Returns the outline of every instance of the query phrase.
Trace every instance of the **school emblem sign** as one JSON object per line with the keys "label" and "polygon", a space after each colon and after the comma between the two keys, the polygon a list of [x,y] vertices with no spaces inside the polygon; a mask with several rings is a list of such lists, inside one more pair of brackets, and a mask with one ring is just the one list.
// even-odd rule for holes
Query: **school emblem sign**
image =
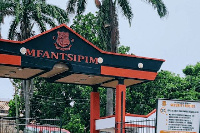
{"label": "school emblem sign", "polygon": [[[69,40],[71,39],[69,37],[69,32],[62,32],[58,31],[57,33],[58,35],[55,43],[54,44],[57,50],[58,49],[63,51],[70,50],[71,46],[72,46],[71,42],[74,42],[74,39]],[[55,36],[52,38],[55,39]]]}

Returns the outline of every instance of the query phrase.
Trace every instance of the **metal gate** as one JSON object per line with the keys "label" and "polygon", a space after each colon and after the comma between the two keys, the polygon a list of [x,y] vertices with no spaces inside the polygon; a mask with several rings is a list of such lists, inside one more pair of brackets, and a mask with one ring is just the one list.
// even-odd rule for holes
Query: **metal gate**
{"label": "metal gate", "polygon": [[[156,121],[155,119],[141,119],[139,120],[135,120],[123,123],[124,124],[120,123],[116,123],[118,124],[122,124],[125,131],[125,133],[155,133]],[[117,129],[115,130],[120,130],[121,132],[121,129]]]}

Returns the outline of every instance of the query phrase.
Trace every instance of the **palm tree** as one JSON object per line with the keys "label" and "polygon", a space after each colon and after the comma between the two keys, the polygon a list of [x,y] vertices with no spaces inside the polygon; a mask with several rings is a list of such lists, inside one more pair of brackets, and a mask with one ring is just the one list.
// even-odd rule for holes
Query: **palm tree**
{"label": "palm tree", "polygon": [[14,39],[16,34],[20,32],[16,30],[18,30],[19,28],[22,37],[21,39],[23,40],[28,38],[31,37],[30,31],[29,31],[34,24],[38,24],[36,25],[38,26],[40,31],[43,32],[46,30],[46,25],[47,23],[50,27],[54,27],[57,25],[54,19],[56,20],[58,24],[67,23],[69,20],[65,10],[61,9],[58,7],[53,5],[47,4],[45,0],[0,0],[0,8],[1,6],[0,12],[1,16],[0,17],[0,22],[2,22],[3,18],[6,16],[11,16],[15,18],[12,21],[10,26],[8,38],[10,39]]}
{"label": "palm tree", "polygon": [[[128,1],[129,0],[100,0],[103,2],[102,3],[98,0],[94,0],[95,2],[96,7],[99,8],[99,18],[102,28],[103,29],[99,32],[104,34],[101,34],[100,34],[101,39],[103,39],[107,46],[107,51],[116,52],[117,52],[117,45],[119,44],[119,40],[118,21],[118,15],[116,11],[116,8],[117,6],[121,7],[122,14],[128,19],[130,25],[131,25],[131,21],[133,17],[133,13],[131,9],[131,7]],[[67,9],[66,9],[68,14],[76,13],[77,14],[82,14],[85,10],[87,2],[87,0],[69,0],[67,5]],[[162,0],[145,0],[151,5],[152,5],[155,10],[157,10],[158,15],[162,18],[163,17],[167,15],[167,10]],[[106,33],[108,34],[105,35],[105,32]],[[107,30],[106,28],[107,26]],[[109,32],[110,30],[110,34]]]}
{"label": "palm tree", "polygon": [[[69,19],[65,11],[66,10],[61,9],[58,7],[53,5],[47,4],[45,0],[0,0],[0,22],[3,22],[3,20],[5,16],[11,16],[14,18],[13,19],[10,26],[8,37],[9,39],[14,40],[14,39],[20,41],[27,39],[34,35],[33,27],[35,24],[39,28],[40,32],[44,32],[47,28],[46,27],[48,24],[50,27],[54,27],[58,24],[67,23]],[[23,80],[22,83],[22,90],[24,96],[26,113],[25,112],[26,118],[30,118],[30,107],[29,103],[30,95],[29,93],[32,92],[33,87],[32,82],[32,80]]]}
{"label": "palm tree", "polygon": [[[102,40],[102,41],[106,47],[107,51],[114,52],[118,52],[118,49],[117,49],[120,42],[119,43],[119,38],[118,19],[118,15],[116,11],[116,2],[118,1],[113,2],[112,0],[103,0],[102,2],[102,6],[99,0],[95,0],[95,5],[96,3],[97,8],[99,8],[98,16],[99,20],[98,21],[99,25],[101,25],[101,29],[98,34],[99,34],[100,40]],[[113,115],[113,103],[114,101],[113,96],[114,90],[111,88],[107,88],[106,107],[106,116]],[[121,6],[123,14],[129,21],[129,24],[131,24],[131,20],[133,16],[133,14],[129,5],[128,1],[124,0],[124,2],[120,1],[119,0],[117,4]],[[121,2],[123,3],[120,3]]]}
{"label": "palm tree", "polygon": [[[128,19],[130,25],[131,25],[131,21],[133,17],[133,15],[130,4],[129,4],[128,0],[102,0],[102,4],[99,0],[94,0],[96,5],[99,10],[98,17],[99,15],[99,24],[101,25],[101,29],[99,32],[99,36],[102,41],[107,47],[107,51],[113,52],[117,52],[117,48],[119,43],[119,39],[118,20],[118,15],[116,11],[116,7],[118,4],[120,8],[121,7],[122,14]],[[72,13],[81,14],[85,11],[86,5],[87,0],[69,0],[67,5],[67,9],[66,9],[68,14]],[[158,15],[161,17],[165,17],[163,16],[167,15],[167,10],[162,0],[146,0],[149,4],[153,6],[156,11],[157,9]],[[106,115],[112,115],[113,113],[113,90],[111,89],[107,89],[107,100],[106,111]]]}

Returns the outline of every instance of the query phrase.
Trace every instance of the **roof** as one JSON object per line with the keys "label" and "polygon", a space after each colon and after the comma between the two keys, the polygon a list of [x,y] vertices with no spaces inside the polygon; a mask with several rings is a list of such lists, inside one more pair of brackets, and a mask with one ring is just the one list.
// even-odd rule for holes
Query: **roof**
{"label": "roof", "polygon": [[0,101],[0,110],[9,110],[9,104],[8,106],[9,102],[7,101]]}
{"label": "roof", "polygon": [[130,86],[135,84],[142,83],[148,81],[154,80],[164,60],[160,59],[131,55],[114,53],[103,51],[87,40],[74,31],[66,25],[62,24],[63,25],[58,26],[40,34],[22,41],[16,41],[0,39],[0,77],[24,79],[30,79],[39,76],[45,78],[50,82],[55,82],[77,84],[95,86],[99,86],[115,88],[118,83],[118,78],[125,78],[124,82],[126,86]]}

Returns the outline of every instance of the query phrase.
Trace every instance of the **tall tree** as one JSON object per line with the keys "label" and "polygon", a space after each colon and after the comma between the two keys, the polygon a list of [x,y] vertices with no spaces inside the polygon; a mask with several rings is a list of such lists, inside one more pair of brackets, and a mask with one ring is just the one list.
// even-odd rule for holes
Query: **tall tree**
{"label": "tall tree", "polygon": [[31,37],[31,28],[33,24],[37,24],[37,26],[42,33],[46,30],[46,24],[50,25],[51,27],[55,27],[57,23],[53,20],[56,20],[59,24],[68,22],[68,17],[65,11],[62,9],[58,7],[53,5],[47,4],[45,0],[1,0],[0,3],[0,8],[1,6],[0,12],[1,16],[0,17],[0,22],[2,22],[4,17],[6,16],[10,16],[14,17],[12,21],[10,26],[8,38],[13,40],[16,36],[16,34],[20,33],[21,35],[21,39],[23,40],[28,38]]}
{"label": "tall tree", "polygon": [[[102,0],[102,4],[99,0],[94,0],[96,5],[99,10],[99,16],[98,14],[99,22],[101,28],[99,31],[100,38],[102,41],[107,47],[107,51],[113,52],[117,52],[117,48],[119,43],[119,39],[118,20],[117,7],[118,5],[121,9],[122,13],[128,20],[130,25],[131,25],[131,21],[133,17],[133,14],[128,0]],[[69,0],[67,6],[67,13],[72,13],[81,14],[85,11],[86,7],[87,0]],[[153,6],[155,10],[157,10],[158,13],[160,17],[164,17],[167,13],[167,10],[162,0],[146,0],[149,4]],[[112,115],[113,113],[113,89],[109,88],[107,90],[107,115]]]}
{"label": "tall tree", "polygon": [[191,93],[196,96],[196,99],[200,99],[200,62],[198,62],[194,65],[189,65],[185,67],[187,68],[183,69],[183,73],[184,73],[186,77],[185,78],[188,82],[188,88],[186,89],[193,90]]}
{"label": "tall tree", "polygon": [[[47,24],[51,27],[55,27],[57,23],[59,24],[68,22],[68,18],[66,12],[58,7],[53,5],[47,4],[45,0],[1,0],[0,3],[0,22],[3,22],[4,17],[7,16],[11,16],[14,18],[13,19],[10,26],[8,37],[9,39],[14,40],[14,39],[20,41],[24,40],[34,35],[33,28],[34,24],[37,24],[37,26],[42,33],[46,30],[46,24]],[[22,83],[22,92],[24,92],[25,105],[26,111],[26,118],[30,117],[30,114],[29,93],[32,92],[32,85],[31,80],[23,80]],[[58,21],[56,22],[54,20]]]}
{"label": "tall tree", "polygon": [[185,77],[179,77],[181,76],[175,74],[168,71],[160,71],[157,76],[155,80],[150,82],[133,86],[128,89],[127,90],[127,95],[126,106],[128,107],[126,111],[130,113],[142,114],[147,114],[151,111],[156,108],[156,100],[159,98],[177,99],[186,100],[199,100],[200,98],[200,64],[199,62],[195,65],[188,65],[183,71],[185,75]]}

